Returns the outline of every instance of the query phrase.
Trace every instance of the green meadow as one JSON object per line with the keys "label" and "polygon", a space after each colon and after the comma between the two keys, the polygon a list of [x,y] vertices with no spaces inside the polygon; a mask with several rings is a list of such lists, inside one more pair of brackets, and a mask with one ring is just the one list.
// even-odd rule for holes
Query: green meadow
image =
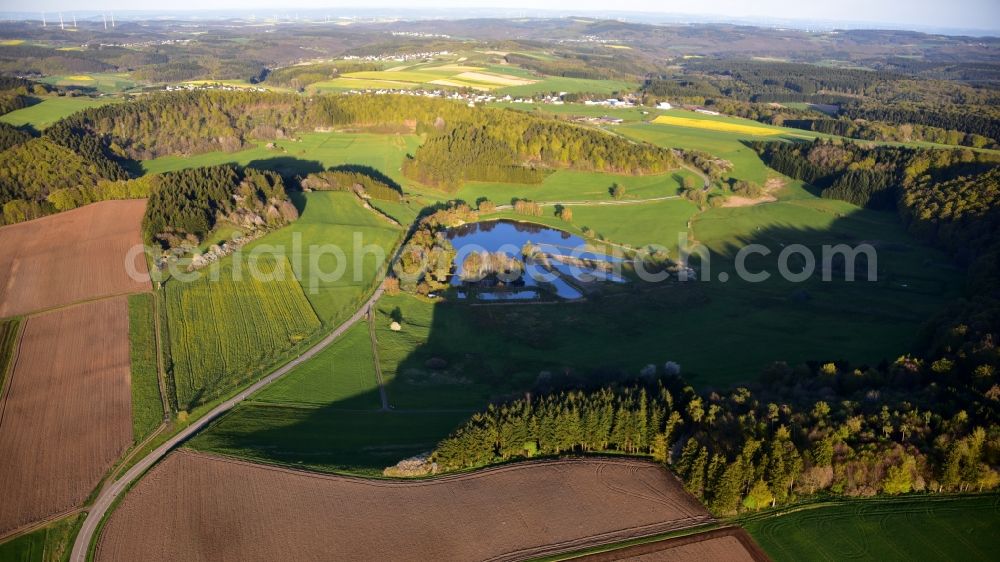
{"label": "green meadow", "polygon": [[495,90],[497,95],[526,96],[564,92],[569,93],[584,93],[608,95],[618,92],[629,92],[635,90],[637,84],[631,82],[616,80],[602,80],[548,76],[540,77],[535,76],[538,82],[531,84],[505,87]]}
{"label": "green meadow", "polygon": [[278,404],[294,404],[320,406],[334,404],[347,409],[377,409],[381,406],[377,393],[377,383],[373,353],[367,323],[361,322],[349,329],[336,344],[327,348],[315,357],[265,389],[253,399],[257,401]]}
{"label": "green meadow", "polygon": [[469,415],[468,411],[393,412],[346,410],[338,409],[337,404],[319,407],[272,405],[251,402],[240,406],[191,440],[187,446],[199,450],[326,472],[341,472],[372,476],[381,475],[383,469],[411,456],[430,451]]}
{"label": "green meadow", "polygon": [[964,497],[917,497],[855,501],[836,505],[811,507],[750,519],[743,526],[775,562],[801,562],[840,560],[923,561],[993,561],[1000,550],[1000,495]]}
{"label": "green meadow", "polygon": [[57,121],[72,114],[87,108],[101,106],[112,102],[115,100],[105,98],[97,99],[85,97],[48,97],[33,105],[0,116],[0,121],[16,126],[30,126],[37,130],[43,130]]}
{"label": "green meadow", "polygon": [[251,148],[235,152],[216,151],[190,156],[166,156],[141,162],[143,173],[159,173],[182,169],[231,163],[276,171],[286,176],[304,175],[342,164],[353,164],[373,167],[402,184],[403,179],[400,170],[405,155],[416,150],[420,139],[414,135],[385,135],[360,133],[313,132],[300,134],[295,140],[285,139],[274,141],[275,149],[265,148],[268,143],[261,141]]}
{"label": "green meadow", "polygon": [[268,252],[275,251],[286,256],[305,297],[322,322],[330,326],[336,325],[349,316],[373,288],[379,265],[390,256],[393,248],[402,235],[401,229],[362,206],[351,192],[314,192],[292,195],[301,212],[300,219],[289,225],[243,247],[243,253]]}
{"label": "green meadow", "polygon": [[67,560],[72,546],[72,541],[84,521],[81,515],[73,515],[50,524],[42,528],[20,536],[0,544],[0,560],[7,562],[49,562]]}
{"label": "green meadow", "polygon": [[509,204],[513,198],[523,198],[541,202],[550,201],[611,201],[610,190],[611,186],[616,183],[626,188],[627,199],[645,199],[677,195],[683,186],[684,177],[690,176],[696,181],[696,185],[701,185],[701,180],[693,173],[683,168],[670,173],[644,176],[634,176],[606,174],[569,170],[559,170],[547,176],[541,184],[519,184],[484,182],[467,182],[453,196],[473,204],[480,198],[484,197],[498,204]]}
{"label": "green meadow", "polygon": [[73,74],[48,76],[40,80],[41,82],[61,87],[80,88],[91,90],[104,94],[119,93],[136,87],[139,84],[124,73],[82,73],[80,74]]}

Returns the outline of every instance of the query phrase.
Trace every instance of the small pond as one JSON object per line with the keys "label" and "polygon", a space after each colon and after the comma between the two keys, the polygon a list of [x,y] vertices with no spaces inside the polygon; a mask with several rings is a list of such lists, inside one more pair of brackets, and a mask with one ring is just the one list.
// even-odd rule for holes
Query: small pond
{"label": "small pond", "polygon": [[[481,300],[524,300],[541,298],[544,289],[560,298],[570,300],[582,298],[584,294],[579,287],[596,282],[625,282],[614,267],[622,258],[593,252],[584,239],[566,232],[538,225],[506,220],[495,220],[467,224],[447,230],[447,236],[456,250],[455,271],[450,284],[461,289],[458,293],[459,298],[475,298]],[[472,275],[462,269],[467,259],[473,252],[495,254],[501,253],[511,259],[507,271],[482,276]],[[522,253],[526,245],[535,246],[535,258],[525,258]]]}

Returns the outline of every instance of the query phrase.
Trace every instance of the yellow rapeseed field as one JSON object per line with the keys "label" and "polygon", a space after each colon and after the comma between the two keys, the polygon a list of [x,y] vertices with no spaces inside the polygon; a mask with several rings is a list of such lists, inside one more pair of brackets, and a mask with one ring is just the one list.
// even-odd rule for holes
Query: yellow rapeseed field
{"label": "yellow rapeseed field", "polygon": [[708,119],[701,119],[675,116],[671,115],[661,115],[654,119],[652,123],[703,129],[745,134],[767,136],[781,134],[780,130],[773,129],[759,126],[721,121]]}

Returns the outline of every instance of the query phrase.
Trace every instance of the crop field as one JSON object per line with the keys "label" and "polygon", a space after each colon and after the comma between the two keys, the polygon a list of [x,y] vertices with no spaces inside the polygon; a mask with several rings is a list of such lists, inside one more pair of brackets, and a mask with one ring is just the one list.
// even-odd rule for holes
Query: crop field
{"label": "crop field", "polygon": [[0,474],[4,475],[0,482],[0,534],[79,506],[114,462],[132,444],[132,432],[127,301],[125,297],[115,297],[61,309],[30,317],[25,324],[17,360],[0,409]]}
{"label": "crop field", "polygon": [[735,527],[727,527],[670,539],[636,545],[620,549],[595,553],[574,558],[583,562],[614,562],[627,560],[634,562],[694,562],[717,561],[738,562],[769,562],[769,558],[743,529]]}
{"label": "crop field", "polygon": [[[0,287],[0,318],[64,305],[86,299],[150,290],[150,281],[133,279],[126,270],[125,259],[130,249],[141,244],[140,225],[145,207],[145,200],[99,202],[59,214],[0,228],[0,278],[5,280]],[[143,275],[147,273],[145,257],[140,251],[134,261],[134,271]]]}
{"label": "crop field", "polygon": [[12,319],[0,320],[0,390],[2,390],[10,366],[17,348],[18,338],[21,321],[17,317]]}
{"label": "crop field", "polygon": [[129,344],[130,348],[133,437],[135,441],[139,442],[159,425],[163,418],[163,410],[158,381],[154,317],[153,294],[142,293],[128,296],[129,328]]}
{"label": "crop field", "polygon": [[665,147],[704,151],[731,162],[734,167],[729,175],[734,178],[753,181],[762,185],[769,177],[779,175],[765,165],[754,151],[743,143],[744,140],[754,140],[755,136],[704,129],[649,123],[636,123],[617,126],[612,130],[627,137]]}
{"label": "crop field", "polygon": [[[170,351],[177,403],[182,410],[210,400],[259,374],[290,348],[316,331],[321,324],[291,271],[288,261],[284,256],[262,255],[245,258],[241,271],[235,268],[233,260],[227,259],[220,265],[218,278],[213,280],[208,273],[191,282],[169,281],[165,287]],[[252,274],[255,268],[261,275]]]}
{"label": "crop field", "polygon": [[0,544],[0,560],[7,562],[62,562],[68,554],[71,547],[71,542],[79,526],[82,522],[82,516],[74,515],[58,521],[45,527]]}
{"label": "crop field", "polygon": [[[243,253],[271,247],[277,248],[286,255],[306,297],[321,321],[329,325],[334,325],[349,317],[373,287],[382,256],[387,261],[395,244],[404,234],[400,228],[361,205],[353,194],[344,192],[314,192],[293,195],[301,214],[300,218],[290,225],[246,246]],[[343,267],[341,276],[335,275],[339,267]],[[332,247],[339,248],[342,254],[338,254]]]}
{"label": "crop field", "polygon": [[593,201],[612,200],[609,191],[612,185],[616,183],[626,188],[629,199],[643,199],[676,195],[683,186],[684,177],[691,176],[697,181],[696,185],[700,186],[702,182],[696,175],[684,169],[657,175],[638,176],[606,174],[569,170],[560,170],[548,175],[541,184],[519,184],[484,182],[466,182],[454,196],[473,204],[481,197],[485,197],[498,204],[509,204],[513,198],[524,198],[539,202],[552,201]]}
{"label": "crop field", "polygon": [[34,105],[10,112],[0,116],[0,121],[16,126],[30,126],[37,130],[43,130],[57,121],[81,110],[108,104],[114,101],[106,98],[98,99],[83,97],[48,97]]}
{"label": "crop field", "polygon": [[768,136],[782,134],[780,129],[773,128],[756,125],[751,125],[752,121],[739,122],[732,120],[701,119],[670,114],[657,116],[651,123],[658,124],[736,133],[757,136]]}
{"label": "crop field", "polygon": [[404,65],[386,70],[351,72],[334,79],[316,83],[310,86],[311,90],[320,91],[334,89],[372,89],[382,88],[403,89],[440,86],[486,90],[534,84],[535,80],[515,75],[503,73],[476,66],[452,64],[432,64]]}
{"label": "crop field", "polygon": [[305,175],[343,164],[352,164],[370,166],[393,178],[402,185],[404,179],[400,171],[405,154],[415,152],[420,140],[416,135],[396,135],[330,132],[326,133],[303,133],[295,140],[286,139],[274,141],[276,149],[268,149],[263,141],[255,147],[236,152],[211,152],[190,156],[167,156],[141,162],[144,173],[158,173],[195,167],[231,163],[276,171],[286,176]]}
{"label": "crop field", "polygon": [[384,559],[442,560],[519,560],[695,526],[712,519],[665,469],[652,463],[620,459],[584,459],[521,463],[470,473],[419,481],[383,481],[321,475],[180,451],[160,463],[130,493],[111,516],[97,545],[96,561],[217,559],[236,560],[316,559],[334,551],[343,560],[366,560],[376,551]]}
{"label": "crop field", "polygon": [[42,78],[40,81],[45,83],[63,87],[91,89],[101,93],[117,93],[136,87],[137,82],[129,78],[128,74],[122,73],[92,73],[88,74],[59,75]]}
{"label": "crop field", "polygon": [[530,84],[504,87],[494,92],[499,95],[524,96],[564,92],[571,93],[584,93],[604,95],[610,95],[617,92],[625,92],[632,91],[638,86],[633,82],[615,80],[606,80],[545,76],[540,78],[537,82]]}
{"label": "crop field", "polygon": [[359,323],[346,332],[336,343],[270,386],[254,397],[254,401],[271,403],[322,406],[333,404],[345,409],[376,409],[380,407],[377,392],[377,382],[373,356],[367,323]]}
{"label": "crop field", "polygon": [[932,497],[868,500],[829,506],[822,506],[753,519],[743,525],[775,562],[790,561],[869,560],[904,561],[910,560],[933,561],[959,560],[968,561],[994,561],[1000,548],[1000,495],[965,497]]}

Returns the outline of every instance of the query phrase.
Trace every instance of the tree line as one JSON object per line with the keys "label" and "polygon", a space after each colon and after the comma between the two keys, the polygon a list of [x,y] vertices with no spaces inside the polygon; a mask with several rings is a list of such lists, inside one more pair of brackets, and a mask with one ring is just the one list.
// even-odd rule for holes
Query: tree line
{"label": "tree line", "polygon": [[335,191],[353,191],[362,197],[388,201],[399,201],[402,197],[401,187],[395,182],[372,169],[349,165],[336,166],[324,172],[313,173],[302,179],[300,183],[303,190]]}
{"label": "tree line", "polygon": [[906,356],[891,364],[857,368],[831,363],[790,367],[780,362],[768,370],[758,388],[740,387],[728,392],[698,393],[675,374],[646,372],[632,382],[591,390],[562,391],[491,406],[474,416],[439,443],[432,455],[441,470],[460,470],[538,456],[616,452],[651,457],[670,466],[682,480],[687,490],[721,516],[794,502],[819,493],[851,496],[993,489],[1000,485],[1000,476],[993,467],[1000,458],[1000,430],[995,411],[981,396],[955,401],[951,372]]}

